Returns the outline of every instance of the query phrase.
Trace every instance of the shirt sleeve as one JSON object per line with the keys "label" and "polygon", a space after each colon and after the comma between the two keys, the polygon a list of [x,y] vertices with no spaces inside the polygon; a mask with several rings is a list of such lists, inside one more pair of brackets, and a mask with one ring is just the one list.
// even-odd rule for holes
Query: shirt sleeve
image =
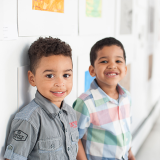
{"label": "shirt sleeve", "polygon": [[79,139],[81,139],[84,135],[86,132],[86,131],[90,124],[90,115],[87,107],[85,103],[82,99],[78,98],[73,104],[73,107],[76,112],[77,117],[77,121],[79,134]]}
{"label": "shirt sleeve", "polygon": [[132,124],[133,123],[132,120],[132,100],[130,95],[129,94],[130,106],[130,123]]}
{"label": "shirt sleeve", "polygon": [[27,160],[27,158],[31,151],[32,151],[37,139],[37,131],[28,121],[24,120],[16,120],[18,119],[12,121],[11,128],[7,143],[7,146],[4,157],[5,158],[12,160]]}

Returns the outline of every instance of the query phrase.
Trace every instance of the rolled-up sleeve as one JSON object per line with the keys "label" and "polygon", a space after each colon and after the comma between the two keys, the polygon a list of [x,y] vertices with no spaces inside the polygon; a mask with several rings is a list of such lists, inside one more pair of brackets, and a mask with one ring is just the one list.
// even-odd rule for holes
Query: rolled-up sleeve
{"label": "rolled-up sleeve", "polygon": [[35,145],[37,138],[37,134],[38,132],[36,128],[29,122],[25,120],[19,120],[15,119],[12,121],[11,128],[7,143],[7,146],[4,157],[5,158],[12,160],[27,160],[27,158],[30,153]]}

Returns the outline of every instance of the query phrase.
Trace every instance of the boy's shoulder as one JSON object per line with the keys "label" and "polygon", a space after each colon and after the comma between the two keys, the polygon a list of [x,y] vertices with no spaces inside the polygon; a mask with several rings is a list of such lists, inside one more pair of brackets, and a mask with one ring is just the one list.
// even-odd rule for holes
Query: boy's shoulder
{"label": "boy's shoulder", "polygon": [[20,121],[20,119],[23,120],[29,121],[31,117],[32,116],[37,114],[39,109],[40,109],[40,107],[34,100],[34,98],[29,104],[24,107],[17,113],[16,114],[14,118],[14,120],[15,120],[19,119]]}
{"label": "boy's shoulder", "polygon": [[80,95],[78,98],[82,99],[80,100],[87,101],[85,100],[89,99],[93,98],[92,93],[90,88],[89,90],[88,90]]}
{"label": "boy's shoulder", "polygon": [[126,96],[130,97],[131,95],[129,91],[119,84],[118,85],[118,89],[119,87],[118,91],[119,89],[120,94],[124,94],[124,92]]}

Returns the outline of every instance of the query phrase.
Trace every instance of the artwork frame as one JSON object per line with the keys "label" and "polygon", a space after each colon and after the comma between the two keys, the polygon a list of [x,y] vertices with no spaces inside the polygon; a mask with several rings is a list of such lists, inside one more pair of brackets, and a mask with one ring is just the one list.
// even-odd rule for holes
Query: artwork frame
{"label": "artwork frame", "polygon": [[[102,1],[101,16],[102,17],[88,17],[87,18],[86,13],[87,8],[86,10],[87,5],[86,2],[91,0],[79,0],[79,34],[80,36],[87,35],[100,35],[113,36],[115,35],[115,20],[114,22],[115,16],[115,0],[109,1],[111,0],[95,0],[98,1]],[[94,3],[93,0],[92,2]]]}
{"label": "artwork frame", "polygon": [[[132,1],[130,4],[130,1],[124,0],[118,0],[120,1],[116,1],[116,27],[115,32],[116,38],[123,42],[123,43],[130,44],[132,43],[133,45],[134,41],[133,29],[134,27],[133,22],[135,14],[134,12],[133,12],[135,8],[134,9],[135,5],[135,1],[134,0],[130,0]],[[130,31],[126,32],[128,33],[123,33],[125,29],[124,28],[122,32],[123,24],[126,29],[127,27],[125,26],[131,26]],[[123,8],[127,7],[128,5],[128,11],[124,10]],[[125,20],[124,17],[129,17],[125,19],[127,20]],[[129,13],[132,13],[130,16]],[[125,11],[127,12],[122,12]],[[127,15],[128,12],[128,16]]]}
{"label": "artwork frame", "polygon": [[148,38],[148,53],[149,55],[152,51],[153,52],[155,40],[154,38],[155,30],[155,25],[156,27],[155,22],[155,0],[148,0],[148,9],[147,7],[148,11],[148,26],[147,24],[148,33],[147,38],[148,36],[147,40]]}
{"label": "artwork frame", "polygon": [[32,10],[32,0],[18,0],[18,24],[19,36],[34,36],[53,35],[77,35],[78,33],[78,12],[77,14],[78,6],[78,0],[65,0],[64,3],[64,13],[52,12],[46,11]]}

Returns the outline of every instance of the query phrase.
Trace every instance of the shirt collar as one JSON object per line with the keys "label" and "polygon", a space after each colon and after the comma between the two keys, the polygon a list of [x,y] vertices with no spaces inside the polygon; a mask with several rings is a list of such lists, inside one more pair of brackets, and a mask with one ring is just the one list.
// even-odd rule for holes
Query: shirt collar
{"label": "shirt collar", "polygon": [[51,102],[41,95],[38,91],[37,89],[35,96],[35,102],[47,113],[50,117],[55,118],[58,114],[60,111],[61,110],[65,111],[66,115],[67,113],[67,106],[65,102],[63,100],[61,109]]}
{"label": "shirt collar", "polygon": [[[117,104],[119,103],[114,99],[108,96],[98,85],[96,81],[96,79],[94,79],[90,86],[90,90],[93,96],[96,106],[97,107],[101,105],[106,103],[107,102],[111,102]],[[118,84],[117,83],[117,87],[119,94],[119,100],[122,96],[125,97],[127,96],[126,91],[125,89]]]}

